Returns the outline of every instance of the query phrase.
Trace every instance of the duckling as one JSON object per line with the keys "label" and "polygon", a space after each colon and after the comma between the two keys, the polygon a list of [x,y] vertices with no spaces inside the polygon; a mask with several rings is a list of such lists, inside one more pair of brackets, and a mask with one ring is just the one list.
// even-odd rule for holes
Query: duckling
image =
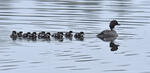
{"label": "duckling", "polygon": [[63,32],[59,32],[55,33],[51,36],[58,39],[60,38],[63,38]]}
{"label": "duckling", "polygon": [[72,33],[74,32],[70,31],[65,33],[65,37],[72,37],[73,36]]}
{"label": "duckling", "polygon": [[74,37],[76,38],[80,38],[84,37],[84,32],[79,32],[81,33],[75,33]]}
{"label": "duckling", "polygon": [[63,33],[62,32],[59,32],[55,33],[51,36],[55,38],[55,40],[57,40],[61,42],[63,41]]}
{"label": "duckling", "polygon": [[31,35],[32,38],[37,38],[37,33],[35,32],[34,31]]}
{"label": "duckling", "polygon": [[45,40],[50,40],[50,37],[51,33],[49,32],[47,32],[44,37]]}
{"label": "duckling", "polygon": [[74,32],[70,31],[65,33],[65,38],[66,38],[70,40],[72,40],[73,33],[72,35],[72,33]]}
{"label": "duckling", "polygon": [[77,40],[83,41],[84,39],[84,32],[79,32],[81,33],[75,33],[74,38],[75,36],[76,41]]}
{"label": "duckling", "polygon": [[45,31],[41,31],[38,35],[39,40],[40,39],[44,38],[45,35]]}
{"label": "duckling", "polygon": [[23,38],[27,38],[28,34],[27,33],[23,33]]}
{"label": "duckling", "polygon": [[22,33],[24,32],[21,31],[18,33],[17,34],[18,37],[22,37],[23,36]]}
{"label": "duckling", "polygon": [[30,39],[32,35],[31,32],[27,32],[27,37],[25,38]]}
{"label": "duckling", "polygon": [[32,41],[36,41],[37,37],[37,33],[36,32],[32,32],[32,35],[31,33],[30,38]]}
{"label": "duckling", "polygon": [[14,40],[18,39],[17,38],[17,32],[16,31],[12,31],[12,34],[9,36]]}
{"label": "duckling", "polygon": [[57,33],[53,33],[51,36],[55,38],[56,36],[57,38]]}

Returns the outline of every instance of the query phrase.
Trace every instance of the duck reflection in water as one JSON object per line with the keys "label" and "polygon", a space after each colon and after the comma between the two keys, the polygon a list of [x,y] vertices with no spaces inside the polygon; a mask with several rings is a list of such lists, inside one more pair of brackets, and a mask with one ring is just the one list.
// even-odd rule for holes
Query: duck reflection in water
{"label": "duck reflection in water", "polygon": [[109,47],[110,45],[111,51],[117,51],[118,50],[118,46],[120,45],[115,44],[114,41],[111,41]]}
{"label": "duck reflection in water", "polygon": [[114,43],[114,40],[117,38],[113,37],[115,38],[112,37],[110,38],[99,38],[102,40],[106,42],[110,42],[109,45],[111,51],[117,51],[119,46],[119,45]]}

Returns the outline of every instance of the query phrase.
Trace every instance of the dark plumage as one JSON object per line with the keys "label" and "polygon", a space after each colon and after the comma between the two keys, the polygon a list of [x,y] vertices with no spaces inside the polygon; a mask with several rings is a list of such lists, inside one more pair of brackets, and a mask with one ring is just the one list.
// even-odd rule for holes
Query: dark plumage
{"label": "dark plumage", "polygon": [[21,34],[24,32],[21,31],[17,33],[18,38],[19,37],[20,37],[24,36]]}
{"label": "dark plumage", "polygon": [[120,46],[116,44],[112,41],[111,40],[110,45],[111,51],[117,51],[118,50],[118,46]]}
{"label": "dark plumage", "polygon": [[39,40],[40,39],[44,38],[45,35],[45,31],[41,31],[38,35]]}
{"label": "dark plumage", "polygon": [[74,32],[70,31],[68,32],[66,32],[65,35],[66,38],[69,38],[73,36],[72,33]]}
{"label": "dark plumage", "polygon": [[97,34],[97,36],[98,38],[106,40],[107,37],[107,40],[112,40],[117,39],[115,38],[119,36],[118,35],[116,31],[114,30],[113,30],[116,25],[121,25],[119,24],[118,23],[116,20],[112,20],[109,25],[109,26],[111,30],[103,30],[101,33]]}
{"label": "dark plumage", "polygon": [[79,32],[81,33],[75,33],[74,37],[77,38],[85,37],[84,36],[84,32]]}
{"label": "dark plumage", "polygon": [[112,31],[113,29],[116,25],[121,25],[119,24],[118,23],[116,20],[113,20],[111,21],[109,26]]}
{"label": "dark plumage", "polygon": [[12,31],[12,34],[9,36],[14,40],[18,39],[17,38],[17,32],[16,31]]}
{"label": "dark plumage", "polygon": [[46,40],[50,40],[50,36],[51,34],[52,33],[48,32],[44,35],[44,39]]}
{"label": "dark plumage", "polygon": [[74,38],[77,40],[83,41],[84,39],[84,32],[79,32],[81,33],[75,33]]}

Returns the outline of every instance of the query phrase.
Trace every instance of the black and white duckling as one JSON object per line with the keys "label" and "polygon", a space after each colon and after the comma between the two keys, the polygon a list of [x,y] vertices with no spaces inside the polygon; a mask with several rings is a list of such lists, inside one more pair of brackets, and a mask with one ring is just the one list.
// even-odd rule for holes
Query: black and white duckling
{"label": "black and white duckling", "polygon": [[47,32],[44,36],[45,41],[46,40],[50,40],[51,33],[49,32]]}
{"label": "black and white duckling", "polygon": [[31,37],[33,38],[37,38],[37,33],[36,32],[32,32]]}
{"label": "black and white duckling", "polygon": [[41,31],[38,35],[39,40],[40,39],[44,38],[45,35],[45,31]]}
{"label": "black and white duckling", "polygon": [[24,35],[22,33],[24,32],[21,31],[17,33],[18,38],[19,37],[22,37]]}
{"label": "black and white duckling", "polygon": [[28,34],[27,33],[23,33],[23,38],[27,38],[28,36]]}
{"label": "black and white duckling", "polygon": [[17,38],[17,32],[16,31],[12,31],[12,34],[9,36],[14,40],[18,39]]}
{"label": "black and white duckling", "polygon": [[72,33],[74,32],[70,31],[68,32],[66,32],[65,35],[66,39],[68,37],[72,37],[74,35]]}
{"label": "black and white duckling", "polygon": [[58,32],[56,33],[55,33],[51,36],[58,39],[63,38],[63,32]]}
{"label": "black and white duckling", "polygon": [[37,39],[37,33],[36,32],[32,32],[30,36],[30,38],[32,41],[36,41]]}
{"label": "black and white duckling", "polygon": [[66,38],[70,40],[72,40],[73,33],[72,35],[72,33],[74,32],[70,31],[65,33],[65,38]]}
{"label": "black and white duckling", "polygon": [[80,38],[84,37],[84,32],[79,32],[81,33],[75,33],[74,37],[76,38]]}
{"label": "black and white duckling", "polygon": [[83,41],[84,39],[84,32],[79,32],[81,33],[75,33],[74,38],[77,40]]}
{"label": "black and white duckling", "polygon": [[24,38],[30,39],[32,35],[31,36],[31,32],[27,32],[26,35],[26,37]]}

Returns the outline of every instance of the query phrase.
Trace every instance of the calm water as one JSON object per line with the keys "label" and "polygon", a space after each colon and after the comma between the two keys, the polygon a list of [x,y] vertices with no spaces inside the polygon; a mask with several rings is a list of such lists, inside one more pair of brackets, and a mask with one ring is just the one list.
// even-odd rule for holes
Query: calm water
{"label": "calm water", "polygon": [[[150,1],[148,0],[88,0],[1,0],[0,7],[0,67],[0,73],[50,73],[48,72],[57,73],[117,73],[150,73],[150,50],[149,45],[150,41],[150,35],[149,30],[150,32]],[[62,42],[57,41],[53,39],[50,41],[38,41],[32,42],[34,41],[20,40],[12,41],[9,36],[12,30],[22,31],[26,32],[30,31],[30,32],[34,31],[38,32],[42,31],[49,31],[53,33],[60,31],[67,31],[71,30],[75,32],[84,31],[85,35],[84,41],[80,41],[73,38],[72,41],[66,39]],[[110,42],[105,42],[95,36],[104,29],[109,29],[108,24],[113,19],[118,20],[121,25],[114,29],[118,32],[119,36],[114,42],[115,44],[119,45],[118,49],[112,52],[110,46]]]}

